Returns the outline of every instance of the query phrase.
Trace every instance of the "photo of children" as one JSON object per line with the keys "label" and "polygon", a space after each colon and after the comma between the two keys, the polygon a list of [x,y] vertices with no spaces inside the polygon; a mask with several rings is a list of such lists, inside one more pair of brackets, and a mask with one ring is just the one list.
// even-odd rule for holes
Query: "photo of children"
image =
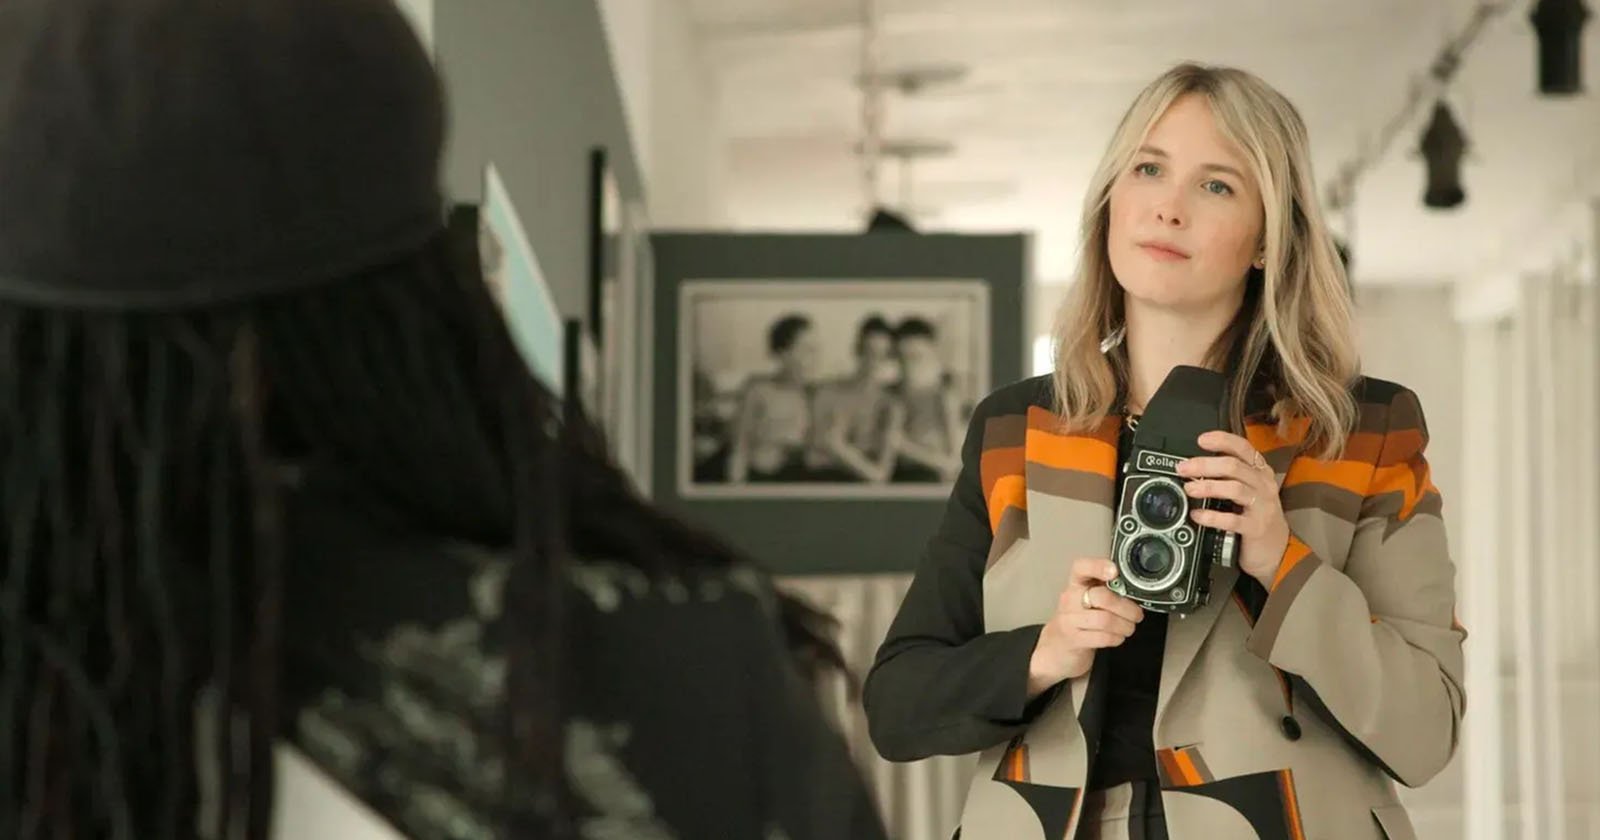
{"label": "photo of children", "polygon": [[680,493],[686,497],[936,497],[944,494],[960,468],[960,448],[969,414],[988,387],[988,309],[985,283],[959,280],[785,281],[692,281],[682,287],[680,437]]}

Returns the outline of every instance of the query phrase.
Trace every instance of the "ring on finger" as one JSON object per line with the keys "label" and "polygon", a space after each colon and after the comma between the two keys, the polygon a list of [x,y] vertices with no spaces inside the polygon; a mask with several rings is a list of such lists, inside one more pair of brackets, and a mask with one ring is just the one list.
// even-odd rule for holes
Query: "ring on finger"
{"label": "ring on finger", "polygon": [[1083,591],[1080,601],[1082,606],[1086,611],[1096,609],[1091,600],[1091,594],[1094,588],[1086,587]]}

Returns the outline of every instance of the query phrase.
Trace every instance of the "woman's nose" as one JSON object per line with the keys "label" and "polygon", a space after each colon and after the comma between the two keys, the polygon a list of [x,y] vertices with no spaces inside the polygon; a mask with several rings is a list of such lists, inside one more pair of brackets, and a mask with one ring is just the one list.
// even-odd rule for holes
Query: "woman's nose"
{"label": "woman's nose", "polygon": [[1155,208],[1157,220],[1164,225],[1176,228],[1182,228],[1186,223],[1186,212],[1181,206],[1179,201],[1173,197],[1159,203]]}
{"label": "woman's nose", "polygon": [[1183,195],[1182,190],[1174,186],[1162,185],[1162,195],[1158,196],[1154,207],[1157,219],[1162,225],[1178,228],[1184,227],[1187,219],[1187,212],[1183,204]]}

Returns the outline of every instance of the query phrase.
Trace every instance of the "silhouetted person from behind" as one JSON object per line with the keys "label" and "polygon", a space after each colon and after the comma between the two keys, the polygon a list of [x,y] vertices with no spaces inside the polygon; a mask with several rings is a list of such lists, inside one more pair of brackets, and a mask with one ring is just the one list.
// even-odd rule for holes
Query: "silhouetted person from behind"
{"label": "silhouetted person from behind", "polygon": [[819,615],[774,592],[766,574],[721,544],[641,501],[581,416],[565,422],[558,401],[528,373],[478,267],[476,231],[448,234],[437,184],[445,112],[432,64],[392,0],[11,0],[0,8],[0,833],[28,838],[267,838],[271,827],[274,740],[287,737],[340,786],[411,838],[883,837],[846,749],[815,704],[808,672],[838,660]]}

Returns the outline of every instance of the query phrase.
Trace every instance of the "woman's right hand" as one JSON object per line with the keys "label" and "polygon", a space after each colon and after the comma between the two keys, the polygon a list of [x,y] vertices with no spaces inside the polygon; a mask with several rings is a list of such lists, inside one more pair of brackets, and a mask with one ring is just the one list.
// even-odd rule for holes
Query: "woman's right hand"
{"label": "woman's right hand", "polygon": [[[1083,676],[1090,670],[1096,649],[1119,646],[1130,636],[1144,616],[1143,610],[1132,601],[1115,593],[1103,585],[1117,577],[1117,566],[1105,558],[1079,558],[1073,562],[1070,583],[1059,596],[1056,611],[1044,626],[1030,661],[1028,683],[1028,698],[1032,698],[1065,680]],[[1092,608],[1085,608],[1086,593]]]}

